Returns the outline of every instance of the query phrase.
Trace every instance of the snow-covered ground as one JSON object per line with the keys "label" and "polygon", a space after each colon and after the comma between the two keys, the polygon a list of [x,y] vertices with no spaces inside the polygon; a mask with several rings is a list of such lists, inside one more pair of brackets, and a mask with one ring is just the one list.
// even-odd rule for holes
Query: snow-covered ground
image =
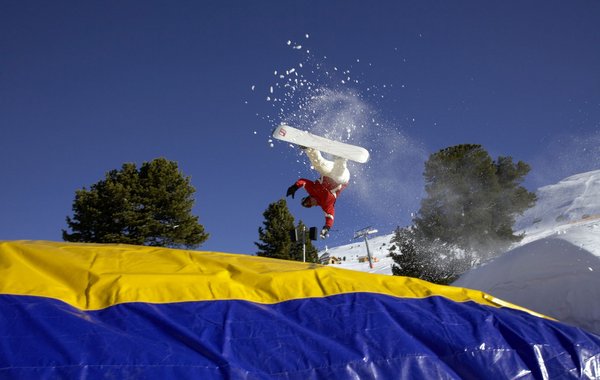
{"label": "snow-covered ground", "polygon": [[[600,170],[568,177],[556,184],[543,187],[537,191],[538,200],[536,206],[526,211],[516,224],[516,229],[526,237],[505,254],[464,274],[452,285],[481,290],[505,300],[580,327],[600,335]],[[367,262],[358,262],[367,252],[363,239],[353,244],[327,249],[328,256],[342,259],[341,264],[331,264],[347,269],[383,274],[391,274],[392,259],[388,256],[392,233],[369,238],[369,247],[374,261],[372,269]]]}
{"label": "snow-covered ground", "polygon": [[368,256],[364,238],[357,239],[356,243],[346,245],[332,248],[328,248],[326,253],[320,251],[320,255],[326,254],[331,258],[335,257],[341,260],[339,264],[330,264],[340,268],[382,274],[392,274],[391,267],[393,261],[389,255],[390,241],[393,237],[393,233],[385,235],[372,237],[368,237],[368,244],[371,255],[373,259],[373,268],[370,267],[369,262],[363,259]]}

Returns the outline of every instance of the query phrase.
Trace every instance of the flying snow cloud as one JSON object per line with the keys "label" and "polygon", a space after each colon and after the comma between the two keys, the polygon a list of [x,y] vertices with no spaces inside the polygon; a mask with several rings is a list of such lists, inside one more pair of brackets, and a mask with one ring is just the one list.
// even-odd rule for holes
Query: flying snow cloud
{"label": "flying snow cloud", "polygon": [[412,213],[418,211],[420,202],[424,194],[423,171],[423,165],[427,158],[427,152],[422,144],[402,133],[400,129],[391,125],[381,125],[368,131],[367,136],[371,159],[367,164],[359,167],[354,177],[354,182],[360,203],[369,210],[372,218],[383,218],[389,221],[393,226],[409,224]]}
{"label": "flying snow cloud", "polygon": [[[370,151],[370,161],[364,164],[350,162],[351,185],[339,202],[349,203],[353,206],[343,208],[355,214],[356,219],[372,221],[382,228],[410,224],[411,213],[417,212],[423,193],[423,166],[428,156],[424,145],[404,133],[401,125],[388,121],[381,111],[378,103],[390,89],[391,85],[368,83],[366,71],[372,66],[365,60],[356,59],[346,67],[331,64],[326,57],[319,58],[303,44],[288,39],[287,47],[293,49],[297,55],[299,62],[273,70],[273,82],[266,86],[265,100],[272,106],[270,114],[261,116],[274,127],[283,123],[335,140],[364,147]],[[305,156],[299,156],[301,174],[309,170],[309,163]]]}
{"label": "flying snow cloud", "polygon": [[293,117],[284,119],[285,122],[328,138],[364,147],[370,151],[370,161],[365,164],[349,163],[352,179],[351,183],[352,189],[344,198],[351,196],[352,203],[367,211],[363,217],[380,221],[382,216],[388,220],[388,224],[394,226],[407,223],[410,219],[410,215],[418,209],[423,190],[423,181],[422,177],[423,165],[427,158],[426,150],[422,144],[403,133],[401,127],[384,121],[372,104],[355,90],[322,88],[319,95],[310,98],[300,112],[295,112]]}

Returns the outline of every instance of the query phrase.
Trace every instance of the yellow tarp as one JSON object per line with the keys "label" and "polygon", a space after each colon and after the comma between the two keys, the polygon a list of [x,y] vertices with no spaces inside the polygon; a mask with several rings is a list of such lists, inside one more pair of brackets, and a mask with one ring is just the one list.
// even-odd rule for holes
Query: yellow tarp
{"label": "yellow tarp", "polygon": [[366,292],[384,294],[397,297],[418,298],[442,296],[458,302],[472,301],[495,307],[503,306],[523,310],[535,315],[540,315],[502,301],[479,291],[433,284],[413,278],[372,274],[313,264],[271,259],[246,255],[125,245],[63,243],[43,241],[0,241],[0,294],[39,296],[58,299],[82,310],[97,310],[121,303],[136,302],[161,303],[212,300],[241,300],[269,304],[300,298],[321,297],[354,292]]}

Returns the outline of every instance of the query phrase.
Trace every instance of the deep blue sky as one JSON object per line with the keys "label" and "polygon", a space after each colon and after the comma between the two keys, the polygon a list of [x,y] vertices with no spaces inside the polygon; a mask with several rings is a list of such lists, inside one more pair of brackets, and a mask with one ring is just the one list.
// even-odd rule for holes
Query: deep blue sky
{"label": "deep blue sky", "polygon": [[[194,212],[211,236],[201,249],[253,254],[266,207],[281,197],[298,176],[314,177],[300,154],[281,143],[268,141],[273,126],[283,119],[292,121],[305,111],[309,93],[282,87],[292,78],[291,67],[314,89],[324,90],[316,105],[322,117],[316,121],[331,120],[336,128],[358,120],[364,132],[353,141],[373,150],[371,163],[352,167],[354,182],[340,198],[332,245],[351,243],[353,231],[371,224],[386,233],[398,225],[407,225],[422,196],[422,167],[428,155],[442,148],[461,143],[481,143],[494,158],[502,154],[530,163],[533,168],[526,183],[531,190],[575,173],[600,168],[600,2],[595,0],[557,1],[418,1],[0,1],[0,239],[42,239],[59,241],[77,189],[89,186],[126,162],[142,163],[161,156],[177,162],[197,190]],[[290,200],[290,210],[307,224],[321,227],[324,218],[319,210],[304,210]]]}

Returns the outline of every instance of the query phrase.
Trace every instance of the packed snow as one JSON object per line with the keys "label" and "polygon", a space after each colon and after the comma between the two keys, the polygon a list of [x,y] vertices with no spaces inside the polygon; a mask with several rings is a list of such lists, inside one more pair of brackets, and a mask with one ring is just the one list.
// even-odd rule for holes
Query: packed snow
{"label": "packed snow", "polygon": [[[526,211],[518,220],[514,228],[520,233],[524,233],[525,237],[509,251],[495,259],[469,271],[452,285],[480,290],[502,299],[587,330],[600,335],[600,170],[573,175],[553,185],[542,187],[536,192],[538,200],[535,206]],[[391,275],[392,260],[389,256],[390,241],[394,234],[390,233],[379,236],[368,237],[369,250],[373,259],[372,268],[367,259],[367,250],[362,237],[352,244],[336,247],[329,247],[321,253],[322,258],[339,267],[352,270]]]}

